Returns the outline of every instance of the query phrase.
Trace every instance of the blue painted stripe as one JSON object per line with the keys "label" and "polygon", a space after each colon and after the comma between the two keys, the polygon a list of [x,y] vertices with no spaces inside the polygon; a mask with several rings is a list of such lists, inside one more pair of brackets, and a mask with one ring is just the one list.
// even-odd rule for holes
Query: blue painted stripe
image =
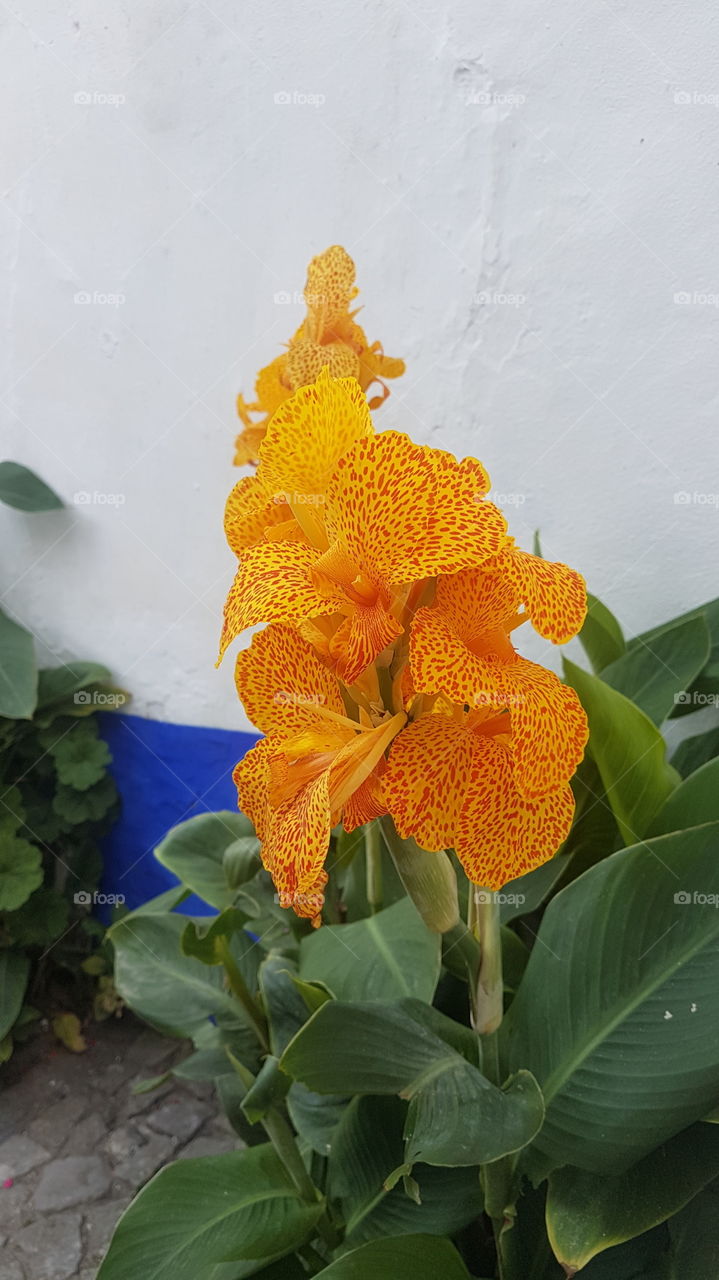
{"label": "blue painted stripe", "polygon": [[[153,858],[153,851],[171,827],[199,813],[236,808],[237,797],[231,774],[235,764],[258,739],[256,734],[174,724],[120,713],[102,713],[101,730],[113,755],[112,773],[121,796],[122,808],[119,820],[104,842],[105,871],[102,890],[109,894],[123,894],[131,910],[172,886],[177,880]],[[194,896],[183,905],[183,913],[209,914],[210,909]]]}

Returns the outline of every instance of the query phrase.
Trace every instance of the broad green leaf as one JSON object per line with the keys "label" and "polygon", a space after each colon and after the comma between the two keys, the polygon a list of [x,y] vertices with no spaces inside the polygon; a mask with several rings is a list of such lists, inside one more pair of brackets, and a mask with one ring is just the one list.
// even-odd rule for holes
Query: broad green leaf
{"label": "broad green leaf", "polygon": [[590,726],[589,751],[598,767],[609,803],[617,819],[623,839],[628,845],[643,837],[656,814],[678,782],[678,775],[667,762],[665,744],[657,728],[641,710],[620,693],[606,685],[599,677],[589,674],[565,659],[564,663],[567,682],[575,689],[587,713]]}
{"label": "broad green leaf", "polygon": [[471,1280],[457,1249],[449,1240],[430,1235],[407,1235],[380,1241],[372,1241],[346,1254],[318,1273],[317,1280],[405,1280]]}
{"label": "broad green leaf", "polygon": [[703,617],[709,631],[711,648],[707,662],[700,674],[690,687],[685,689],[687,697],[678,701],[673,711],[674,717],[689,714],[708,705],[716,705],[716,700],[719,695],[719,597],[689,611],[667,624],[663,624],[644,633],[631,642],[630,647],[643,644],[654,645],[658,637],[667,627],[671,628]]}
{"label": "broad green leaf", "polygon": [[671,759],[671,763],[683,777],[687,777],[713,758],[719,756],[719,727],[703,733],[689,737],[680,743],[676,749]]}
{"label": "broad green leaf", "polygon": [[699,1123],[689,1128],[646,1156],[621,1176],[603,1176],[567,1166],[550,1174],[546,1208],[547,1231],[556,1257],[567,1268],[581,1269],[598,1253],[642,1234],[675,1214],[719,1174],[719,1133],[714,1126]]}
{"label": "broad green leaf", "polygon": [[[188,921],[181,936],[181,949],[184,955],[193,957],[209,965],[218,965],[222,963],[222,955],[218,943],[229,940],[236,933],[242,930],[247,918],[240,912],[233,908],[228,908],[217,916]],[[253,940],[246,936],[248,946]]]}
{"label": "broad green leaf", "polygon": [[617,822],[607,798],[601,776],[594,760],[587,753],[571,781],[576,805],[574,821],[560,856],[565,860],[565,872],[560,883],[562,887],[569,882],[622,846]]}
{"label": "broad green leaf", "polygon": [[30,896],[43,882],[42,852],[37,846],[22,838],[0,829],[0,911],[12,911],[22,906]]}
{"label": "broad green leaf", "polygon": [[439,977],[441,962],[441,938],[428,930],[409,898],[404,898],[391,907],[365,919],[348,925],[325,926],[302,941],[300,951],[300,976],[307,981],[320,981],[326,984],[336,997],[343,1000],[389,1000],[412,996],[431,1002]]}
{"label": "broad green leaf", "polygon": [[594,1257],[580,1274],[582,1280],[670,1280],[669,1236],[666,1223],[623,1244],[615,1246]]}
{"label": "broad green leaf", "polygon": [[250,1124],[256,1123],[282,1104],[290,1087],[290,1082],[286,1074],[280,1071],[278,1059],[270,1054],[264,1060],[257,1076],[245,1095],[241,1107]]}
{"label": "broad green leaf", "polygon": [[669,797],[652,824],[649,834],[653,836],[680,830],[710,822],[719,821],[719,758],[710,761],[686,778],[681,783]]}
{"label": "broad green leaf", "polygon": [[264,1145],[226,1154],[179,1161],[161,1170],[141,1191],[120,1219],[97,1280],[195,1280],[208,1273],[211,1265],[237,1258],[272,1258],[301,1244],[311,1231],[321,1212],[321,1205],[308,1205],[300,1199],[291,1179],[271,1147]]}
{"label": "broad green leaf", "polygon": [[97,822],[107,814],[118,799],[118,793],[113,778],[105,772],[103,767],[103,773],[99,780],[84,790],[78,790],[75,786],[59,785],[52,801],[52,809],[65,822],[77,825],[86,822]]}
{"label": "broad green leaf", "polygon": [[529,1068],[543,1089],[547,1110],[545,1123],[525,1162],[534,1178],[567,1163],[598,1173],[617,1174],[711,1110],[719,1091],[719,1037],[706,1034],[719,1018],[719,987],[716,976],[719,953],[719,911],[705,899],[716,886],[719,823],[661,837],[617,853],[590,870],[555,897],[547,909],[520,988],[502,1027],[510,1066]]}
{"label": "broad green leaf", "polygon": [[[84,693],[88,695],[88,705],[92,706],[94,711],[98,708],[92,704],[91,691],[93,686],[105,684],[111,680],[111,673],[107,668],[99,664],[90,662],[70,662],[58,667],[39,670],[38,691],[38,708],[41,709],[65,701],[76,693]],[[77,705],[82,706],[84,701],[78,700]]]}
{"label": "broad green leaf", "polygon": [[26,901],[21,907],[13,912],[5,921],[5,927],[16,945],[47,947],[61,935],[67,926],[69,907],[67,900],[56,890],[49,886],[41,885]]}
{"label": "broad green leaf", "polygon": [[329,1161],[329,1195],[339,1198],[347,1232],[346,1241],[351,1247],[370,1239],[411,1233],[420,1229],[436,1235],[453,1235],[482,1213],[482,1199],[477,1169],[442,1169],[416,1165],[413,1174],[420,1188],[421,1205],[410,1199],[400,1184],[387,1192],[384,1181],[403,1161],[403,1129],[407,1107],[397,1099],[385,1097],[360,1097],[353,1100],[335,1131]]}
{"label": "broad green leaf", "polygon": [[603,668],[601,675],[604,681],[638,705],[655,724],[662,724],[691,686],[708,661],[710,650],[710,637],[705,619],[702,615],[668,625],[655,633],[650,641],[636,641],[623,656]]}
{"label": "broad green leaf", "polygon": [[229,886],[223,862],[226,850],[238,839],[255,835],[252,825],[244,815],[230,811],[221,811],[214,813],[200,814],[173,828],[155,850],[155,856],[161,864],[174,873],[184,885],[220,912],[234,904],[237,890]]}
{"label": "broad green leaf", "polygon": [[297,1081],[291,1085],[287,1098],[287,1108],[293,1124],[300,1137],[314,1151],[323,1156],[327,1156],[330,1152],[335,1130],[350,1100],[348,1096],[318,1094]]}
{"label": "broad green leaf", "polygon": [[32,634],[0,609],[0,718],[31,720],[37,702],[38,677]]}
{"label": "broad green leaf", "polygon": [[568,864],[568,860],[562,853],[526,874],[507,883],[501,891],[495,895],[500,908],[500,920],[505,924],[516,918],[534,911],[540,906],[560,879]]}
{"label": "broad green leaf", "polygon": [[620,624],[607,607],[596,597],[587,592],[587,616],[578,637],[589,659],[595,673],[599,673],[611,663],[622,657],[626,650],[626,644]]}
{"label": "broad green leaf", "polygon": [[2,461],[0,465],[0,501],[16,509],[26,512],[41,512],[61,508],[65,505],[57,494],[31,470],[21,464],[11,461]]}
{"label": "broad green leaf", "polygon": [[[428,1027],[422,1003],[414,1000],[391,1004],[327,1002],[291,1041],[280,1062],[283,1070],[318,1093],[398,1095],[410,1101],[405,1136],[407,1140],[406,1161],[441,1165],[464,1166],[492,1161],[529,1143],[542,1124],[543,1102],[535,1081],[527,1072],[520,1072],[500,1091],[474,1065]],[[416,1008],[421,1021],[416,1021],[411,1012]]]}
{"label": "broad green leaf", "polygon": [[13,1026],[20,1013],[29,975],[29,959],[21,953],[7,948],[0,950],[0,1040],[4,1039]]}
{"label": "broad green leaf", "polygon": [[132,913],[113,926],[109,935],[115,949],[115,980],[118,990],[134,1012],[170,1035],[192,1037],[209,1017],[223,1016],[231,1021],[241,1021],[241,1005],[224,989],[222,972],[182,953],[181,940],[186,923],[186,918],[172,913],[157,915]]}
{"label": "broad green leaf", "polygon": [[708,1280],[716,1276],[719,1263],[719,1180],[716,1180],[698,1195],[675,1217],[669,1221],[669,1231],[672,1243],[672,1261],[670,1269],[670,1280]]}
{"label": "broad green leaf", "polygon": [[270,952],[259,968],[259,982],[262,1000],[269,1027],[272,1052],[280,1056],[292,1038],[309,1017],[310,1013],[302,996],[295,986],[294,978],[295,966],[285,955],[277,952]]}

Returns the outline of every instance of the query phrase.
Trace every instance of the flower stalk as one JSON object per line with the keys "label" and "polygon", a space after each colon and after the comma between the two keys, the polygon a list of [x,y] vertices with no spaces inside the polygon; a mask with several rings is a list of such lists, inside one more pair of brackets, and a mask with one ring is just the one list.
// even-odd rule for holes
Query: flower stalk
{"label": "flower stalk", "polygon": [[390,817],[386,815],[379,820],[383,836],[403,885],[428,928],[433,932],[443,934],[457,926],[460,920],[456,874],[450,860],[444,852],[432,853],[422,849],[412,839],[404,840],[400,838]]}

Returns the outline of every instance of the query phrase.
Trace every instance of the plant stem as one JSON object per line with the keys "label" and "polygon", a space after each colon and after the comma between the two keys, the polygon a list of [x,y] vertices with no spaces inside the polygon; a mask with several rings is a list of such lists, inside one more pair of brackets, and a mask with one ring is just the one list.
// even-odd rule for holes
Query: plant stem
{"label": "plant stem", "polygon": [[375,914],[381,910],[383,893],[382,874],[382,853],[380,839],[380,830],[376,820],[369,823],[364,827],[366,859],[366,891],[371,913]]}
{"label": "plant stem", "polygon": [[459,913],[456,874],[448,856],[445,852],[431,853],[422,849],[412,839],[404,840],[399,836],[390,817],[386,815],[379,820],[381,831],[398,873],[407,892],[428,928],[435,933],[446,933],[459,923]]}
{"label": "plant stem", "polygon": [[221,957],[231,991],[241,1004],[252,1027],[255,1032],[264,1051],[269,1052],[269,1038],[267,1024],[265,1017],[248,988],[240,970],[232,954],[228,939],[220,936],[216,941],[218,953]]}
{"label": "plant stem", "polygon": [[503,982],[499,907],[491,891],[478,889],[473,892],[470,887],[470,906],[472,926],[481,946],[481,958],[473,1011],[473,1026],[480,1035],[488,1036],[499,1028],[503,1014]]}

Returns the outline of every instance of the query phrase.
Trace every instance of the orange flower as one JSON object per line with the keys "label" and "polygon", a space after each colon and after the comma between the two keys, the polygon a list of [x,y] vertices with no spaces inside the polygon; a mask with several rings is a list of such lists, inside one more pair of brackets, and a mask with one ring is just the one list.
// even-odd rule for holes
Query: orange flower
{"label": "orange flower", "polygon": [[492,717],[491,713],[468,712],[459,707],[424,715],[406,727],[392,745],[383,784],[386,803],[402,839],[412,836],[421,847],[434,852],[453,847],[471,883],[500,890],[506,883],[550,858],[568,834],[575,808],[572,790],[566,783],[530,800],[517,786],[518,773],[509,717]]}
{"label": "orange flower", "polygon": [[531,592],[523,591],[524,600],[529,598],[543,622],[550,617],[553,630],[562,635],[581,624],[583,613],[576,601],[578,575],[560,565],[549,566],[537,558],[513,551],[497,558],[492,570],[471,571],[438,581],[435,605],[418,611],[411,628],[410,661],[414,685],[424,693],[442,693],[455,703],[509,714],[517,789],[528,799],[535,799],[568,781],[582,757],[587,738],[587,720],[576,693],[561,682],[554,673],[517,655],[509,638],[510,632],[531,615],[517,613],[522,600],[516,572],[506,572],[515,555],[522,555],[520,571],[531,584]]}
{"label": "orange flower", "polygon": [[[318,618],[332,618],[332,625],[324,628],[325,652],[346,684],[350,684],[404,632],[401,616],[410,584],[477,565],[498,552],[506,541],[504,517],[484,498],[490,482],[480,463],[470,458],[458,463],[451,455],[416,444],[393,430],[374,436],[366,432],[366,406],[348,393],[344,402],[350,414],[337,437],[356,440],[345,453],[305,464],[301,452],[292,466],[293,422],[303,418],[292,402],[275,417],[262,450],[261,465],[256,480],[264,495],[280,480],[319,486],[315,494],[296,487],[285,492],[293,521],[293,541],[264,540],[246,550],[226,604],[221,653],[242,630],[264,621],[301,625]],[[317,419],[334,420],[323,408],[328,401],[334,402],[345,383],[333,381],[324,373],[313,386],[296,393],[300,410],[311,400]],[[268,466],[265,447],[282,459],[282,466]]]}
{"label": "orange flower", "polygon": [[327,876],[324,867],[332,828],[341,818],[348,832],[386,811],[380,794],[385,750],[406,720],[404,713],[379,718],[377,725],[348,719],[337,681],[294,629],[273,625],[254,637],[250,648],[237,655],[236,686],[250,718],[267,736],[250,750],[234,771],[241,807],[251,817],[261,841],[263,864],[271,874],[283,906],[292,906],[297,913],[318,923]]}
{"label": "orange flower", "polygon": [[309,265],[305,290],[306,318],[289,343],[287,352],[276,358],[258,374],[255,390],[256,400],[249,404],[239,395],[236,408],[245,428],[237,438],[235,464],[240,465],[257,461],[266,429],[273,414],[295,390],[316,380],[324,367],[335,378],[355,378],[365,393],[373,382],[379,382],[380,393],[370,400],[370,408],[377,408],[390,393],[382,379],[399,377],[404,371],[404,361],[384,356],[379,342],[370,344],[349,308],[358,291],[355,285],[355,264],[342,246],[335,245],[313,259]]}

